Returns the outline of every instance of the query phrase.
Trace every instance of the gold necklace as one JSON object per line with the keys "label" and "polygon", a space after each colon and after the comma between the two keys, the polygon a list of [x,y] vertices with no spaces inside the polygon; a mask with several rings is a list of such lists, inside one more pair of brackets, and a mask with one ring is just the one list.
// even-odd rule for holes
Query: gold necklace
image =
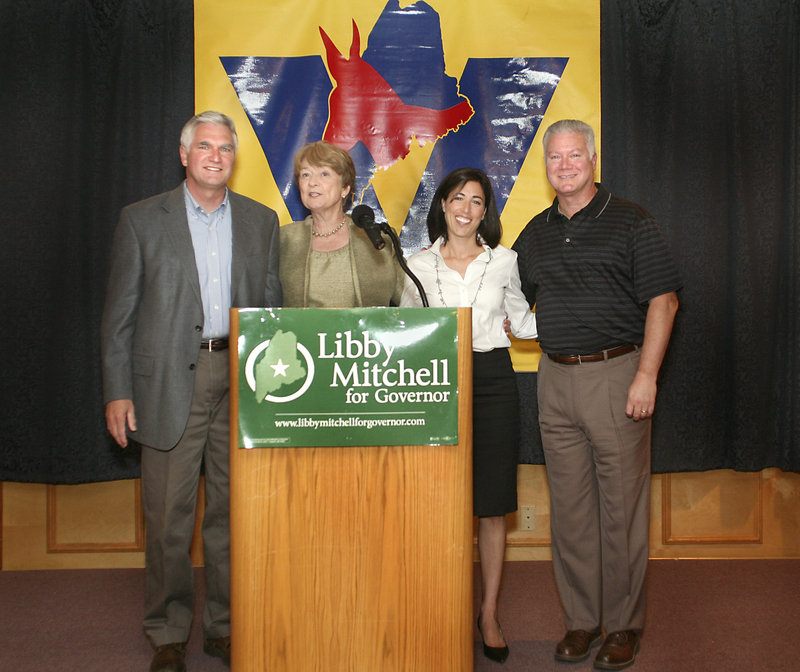
{"label": "gold necklace", "polygon": [[342,220],[340,224],[333,229],[329,231],[324,233],[320,233],[314,230],[313,221],[312,224],[312,231],[311,229],[312,236],[322,238],[331,236],[338,232],[344,225],[346,221],[346,215]]}

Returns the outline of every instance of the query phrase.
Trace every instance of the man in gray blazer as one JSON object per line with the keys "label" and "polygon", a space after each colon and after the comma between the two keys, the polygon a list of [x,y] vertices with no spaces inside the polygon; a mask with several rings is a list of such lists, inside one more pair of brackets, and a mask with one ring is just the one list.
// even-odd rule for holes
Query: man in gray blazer
{"label": "man in gray blazer", "polygon": [[146,595],[144,629],[156,649],[150,672],[183,672],[185,651],[193,612],[193,585],[190,552],[200,471],[204,469],[206,494],[203,527],[206,597],[203,620],[204,652],[230,662],[229,460],[229,373],[228,332],[230,307],[280,306],[278,220],[274,211],[226,188],[233,170],[238,141],[233,121],[221,113],[206,111],[188,121],[181,134],[180,156],[187,178],[178,188],[124,208],[114,235],[110,273],[101,328],[101,344],[106,424],[115,441],[124,448],[130,437],[142,446],[142,490],[146,529]]}

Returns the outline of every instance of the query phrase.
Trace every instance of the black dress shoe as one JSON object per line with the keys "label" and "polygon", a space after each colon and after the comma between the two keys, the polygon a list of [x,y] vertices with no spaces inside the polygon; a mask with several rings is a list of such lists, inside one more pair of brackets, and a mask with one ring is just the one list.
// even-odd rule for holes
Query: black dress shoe
{"label": "black dress shoe", "polygon": [[[501,664],[505,662],[509,654],[509,648],[507,644],[501,647],[493,647],[488,645],[483,641],[483,650],[484,656],[490,660]],[[483,636],[481,626],[480,615],[477,622],[477,626],[483,640]]]}
{"label": "black dress shoe", "polygon": [[212,638],[205,638],[203,650],[208,655],[220,658],[228,665],[230,665],[230,660],[231,636],[224,636],[226,637]]}
{"label": "black dress shoe", "polygon": [[169,643],[169,644],[158,646],[151,663],[150,672],[186,672],[185,657],[185,643]]}
{"label": "black dress shoe", "polygon": [[609,634],[598,653],[594,663],[594,668],[604,670],[621,670],[633,664],[639,648],[640,635],[635,630],[626,630]]}
{"label": "black dress shoe", "polygon": [[574,630],[568,631],[562,640],[557,644],[555,652],[555,660],[563,662],[579,662],[585,660],[589,655],[591,648],[599,643],[602,638],[602,630],[599,628],[590,631],[582,630]]}

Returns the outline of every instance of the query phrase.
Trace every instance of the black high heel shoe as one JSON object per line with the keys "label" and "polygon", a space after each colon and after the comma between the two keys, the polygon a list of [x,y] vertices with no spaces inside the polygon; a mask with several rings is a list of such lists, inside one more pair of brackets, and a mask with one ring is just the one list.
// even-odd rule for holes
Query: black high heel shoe
{"label": "black high heel shoe", "polygon": [[[507,644],[501,647],[493,647],[488,645],[483,641],[483,652],[485,657],[493,661],[501,664],[505,662],[509,654],[509,648]],[[483,638],[480,616],[477,618],[477,626],[483,640]]]}

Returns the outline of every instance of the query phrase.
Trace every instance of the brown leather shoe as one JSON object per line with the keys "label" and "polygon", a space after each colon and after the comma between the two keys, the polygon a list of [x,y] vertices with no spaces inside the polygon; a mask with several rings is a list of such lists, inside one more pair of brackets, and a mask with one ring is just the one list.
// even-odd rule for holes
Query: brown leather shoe
{"label": "brown leather shoe", "polygon": [[600,628],[591,631],[579,630],[572,630],[568,631],[563,639],[557,644],[555,652],[555,660],[563,662],[579,662],[585,660],[589,655],[590,649],[599,643],[602,638],[602,632]]}
{"label": "brown leather shoe", "polygon": [[621,670],[633,664],[639,648],[640,635],[635,631],[628,630],[611,633],[607,636],[594,661],[594,668],[604,670]]}
{"label": "brown leather shoe", "polygon": [[185,643],[169,643],[169,644],[158,646],[151,663],[150,672],[186,672],[186,667],[184,659],[185,655]]}
{"label": "brown leather shoe", "polygon": [[203,650],[208,655],[220,658],[228,665],[230,665],[230,660],[231,636],[224,636],[226,637],[212,638],[205,638]]}

